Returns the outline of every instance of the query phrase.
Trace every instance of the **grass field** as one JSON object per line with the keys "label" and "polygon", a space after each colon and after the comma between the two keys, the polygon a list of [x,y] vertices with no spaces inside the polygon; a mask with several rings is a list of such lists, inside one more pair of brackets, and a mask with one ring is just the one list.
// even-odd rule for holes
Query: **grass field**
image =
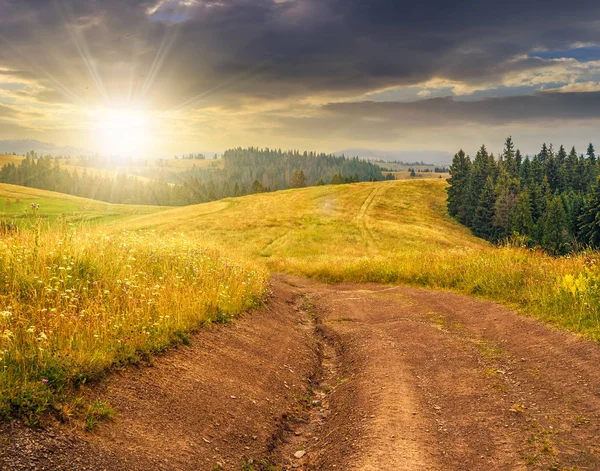
{"label": "grass field", "polygon": [[564,328],[580,333],[595,340],[600,340],[600,269],[596,265],[597,253],[591,253],[556,259],[537,251],[516,247],[495,247],[477,238],[447,215],[445,204],[445,180],[431,179],[328,186],[256,195],[165,211],[160,218],[142,216],[128,221],[129,227],[152,229],[159,231],[183,231],[200,240],[213,242],[232,254],[264,264],[270,270],[299,274],[331,282],[345,281],[399,283],[460,292],[505,303]]}
{"label": "grass field", "polygon": [[[0,221],[11,221],[17,225],[30,224],[32,220],[52,223],[58,220],[68,224],[84,223],[89,224],[96,224],[119,220],[136,215],[151,214],[164,210],[166,208],[155,206],[112,204],[63,194],[54,192],[6,184],[0,184]],[[33,211],[31,207],[32,203],[38,204],[41,209]]]}
{"label": "grass field", "polygon": [[20,163],[24,158],[20,156],[16,156],[8,154],[0,154],[0,167],[1,167],[7,164],[12,163],[16,165]]}
{"label": "grass field", "polygon": [[[198,244],[181,235],[158,238],[153,234],[122,231],[111,235],[85,229],[81,230],[22,231],[4,235],[0,241],[0,367],[0,417],[20,416],[33,423],[40,413],[61,402],[78,386],[99,377],[113,366],[137,361],[176,342],[185,342],[187,333],[196,329],[204,322],[223,321],[257,304],[266,293],[266,274],[246,264],[234,262],[217,250],[200,248]],[[70,415],[71,404],[59,407],[63,414]]]}
{"label": "grass field", "polygon": [[397,180],[403,180],[420,178],[425,179],[445,179],[449,178],[449,173],[420,172],[417,171],[415,177],[411,177],[411,172],[407,171],[396,171],[392,172],[382,172],[386,175],[391,173],[395,178]]}
{"label": "grass field", "polygon": [[[596,252],[558,259],[520,247],[496,247],[476,237],[448,216],[445,204],[447,182],[443,179],[417,179],[318,187],[261,194],[172,209],[107,204],[58,194],[1,184],[0,199],[20,197],[22,206],[39,201],[40,207],[36,215],[20,216],[33,228],[40,228],[40,221],[48,221],[43,230],[7,230],[0,240],[0,355],[4,368],[0,372],[0,409],[6,415],[16,413],[33,419],[76,385],[99,376],[113,365],[134,361],[153,351],[161,350],[207,320],[228,318],[253,305],[267,290],[266,280],[268,271],[288,272],[331,282],[345,281],[399,283],[460,292],[505,303],[558,326],[600,341],[600,274]],[[3,218],[13,221],[20,208],[11,202]],[[72,217],[72,224],[51,224],[65,217]],[[97,224],[78,224],[93,219]]]}

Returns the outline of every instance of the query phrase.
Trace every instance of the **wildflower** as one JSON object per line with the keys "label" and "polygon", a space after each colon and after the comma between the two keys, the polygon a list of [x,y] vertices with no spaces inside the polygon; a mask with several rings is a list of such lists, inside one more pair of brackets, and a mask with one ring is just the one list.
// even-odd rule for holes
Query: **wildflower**
{"label": "wildflower", "polygon": [[44,378],[43,377],[42,382],[47,384],[48,382],[49,384],[49,380],[46,378]]}
{"label": "wildflower", "polygon": [[13,314],[9,311],[0,311],[0,316],[3,317],[9,317]]}

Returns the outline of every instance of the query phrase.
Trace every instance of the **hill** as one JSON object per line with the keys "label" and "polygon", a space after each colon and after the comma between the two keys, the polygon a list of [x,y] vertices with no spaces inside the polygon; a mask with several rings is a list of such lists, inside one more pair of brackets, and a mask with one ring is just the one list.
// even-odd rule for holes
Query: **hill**
{"label": "hill", "polygon": [[410,163],[419,162],[423,162],[427,164],[442,165],[450,164],[452,160],[452,154],[444,151],[423,150],[417,151],[385,151],[373,149],[355,148],[341,150],[335,153],[337,155],[345,155],[349,157],[357,156],[364,159],[390,161],[400,161]]}
{"label": "hill", "polygon": [[600,314],[598,304],[585,302],[598,296],[595,280],[598,275],[590,266],[589,255],[555,258],[541,252],[515,246],[498,247],[474,236],[464,227],[449,217],[446,208],[446,181],[441,178],[326,186],[254,195],[169,210],[162,213],[160,217],[142,216],[127,221],[127,228],[151,229],[161,232],[182,231],[204,242],[209,241],[242,258],[249,258],[264,265],[271,270],[312,277],[329,282],[351,281],[397,283],[456,291],[505,303],[564,328],[579,332],[598,340],[600,333],[596,320]]}
{"label": "hill", "polygon": [[298,261],[321,260],[325,257],[349,260],[362,257],[387,256],[410,249],[425,252],[458,247],[480,247],[488,245],[471,235],[469,231],[448,217],[445,207],[445,180],[418,181],[362,183],[349,185],[334,185],[253,195],[242,198],[232,198],[210,203],[174,209],[162,213],[160,218],[145,217],[137,218],[127,223],[131,228],[148,228],[183,231],[194,234],[203,239],[211,239],[233,250],[242,250],[246,256],[265,258],[270,264],[276,260],[293,259]]}
{"label": "hill", "polygon": [[11,153],[24,154],[27,152],[33,151],[38,154],[44,155],[61,156],[68,156],[73,157],[81,155],[88,155],[92,153],[87,150],[70,146],[58,146],[54,144],[31,139],[24,139],[20,140],[0,140],[0,153]]}
{"label": "hill", "polygon": [[20,222],[28,220],[33,216],[31,205],[36,203],[40,207],[36,212],[36,216],[48,221],[53,221],[60,217],[66,222],[92,222],[96,223],[117,220],[127,217],[149,214],[153,214],[165,208],[157,206],[130,205],[112,204],[90,199],[73,196],[55,192],[7,184],[0,184],[0,221],[5,220]]}

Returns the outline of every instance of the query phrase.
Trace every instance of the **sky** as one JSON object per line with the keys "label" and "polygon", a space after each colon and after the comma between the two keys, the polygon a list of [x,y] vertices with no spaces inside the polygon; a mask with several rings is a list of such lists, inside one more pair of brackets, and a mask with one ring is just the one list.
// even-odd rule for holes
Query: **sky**
{"label": "sky", "polygon": [[498,151],[509,134],[523,152],[536,153],[544,142],[574,146],[583,153],[589,141],[600,147],[600,2],[575,0],[442,1],[313,0],[0,0],[0,139],[35,139],[108,153],[125,152],[160,156],[250,146],[335,151],[346,148],[367,148],[387,150],[441,150],[455,153],[460,147],[472,152],[483,143]]}

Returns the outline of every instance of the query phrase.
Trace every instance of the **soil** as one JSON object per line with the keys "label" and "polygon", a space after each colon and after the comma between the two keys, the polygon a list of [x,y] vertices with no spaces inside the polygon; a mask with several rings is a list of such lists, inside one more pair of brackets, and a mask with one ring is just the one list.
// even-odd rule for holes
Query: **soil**
{"label": "soil", "polygon": [[600,470],[600,346],[572,334],[552,328],[496,304],[453,294],[412,288],[371,284],[344,284],[328,286],[280,274],[273,279],[273,297],[265,308],[246,314],[227,326],[210,327],[195,335],[190,346],[180,347],[154,359],[152,366],[132,367],[115,373],[88,393],[108,401],[118,412],[115,418],[89,433],[71,424],[49,423],[43,430],[29,429],[16,422],[0,425],[0,469],[13,470],[217,470],[266,469],[267,462],[281,469],[316,470]]}

